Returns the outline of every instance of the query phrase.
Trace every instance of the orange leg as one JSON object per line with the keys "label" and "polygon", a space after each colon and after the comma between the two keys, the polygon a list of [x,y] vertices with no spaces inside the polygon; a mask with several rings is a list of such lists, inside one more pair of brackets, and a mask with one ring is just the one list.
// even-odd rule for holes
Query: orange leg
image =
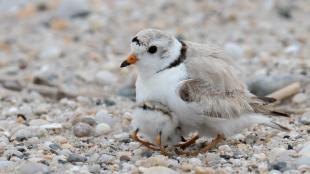
{"label": "orange leg", "polygon": [[162,134],[160,131],[159,133],[156,137],[156,144],[159,146],[161,154],[166,156],[170,156],[169,155],[164,146],[162,146],[161,141],[161,134]]}
{"label": "orange leg", "polygon": [[156,145],[147,141],[143,140],[140,138],[139,138],[137,134],[138,134],[139,130],[140,129],[137,129],[130,135],[132,139],[140,143],[148,148],[154,150],[158,150],[156,151],[160,150],[160,149],[156,147]]}
{"label": "orange leg", "polygon": [[222,134],[218,134],[216,138],[212,140],[212,142],[205,147],[197,151],[193,152],[179,151],[176,149],[176,153],[179,155],[193,156],[197,156],[199,153],[203,153],[207,152],[211,149],[213,148],[223,140],[224,140],[225,136]]}
{"label": "orange leg", "polygon": [[181,144],[174,145],[174,147],[181,147],[179,148],[184,149],[195,143],[198,138],[199,140],[199,135],[197,134],[195,134],[192,138],[188,140],[184,143],[179,143]]}

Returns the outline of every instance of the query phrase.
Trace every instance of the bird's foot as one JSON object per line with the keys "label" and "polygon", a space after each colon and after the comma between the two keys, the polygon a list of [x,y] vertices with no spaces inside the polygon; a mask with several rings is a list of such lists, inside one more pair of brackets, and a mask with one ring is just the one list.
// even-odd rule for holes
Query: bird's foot
{"label": "bird's foot", "polygon": [[197,132],[196,134],[192,136],[192,138],[183,143],[181,143],[173,146],[176,147],[181,147],[179,148],[184,149],[188,147],[193,144],[195,144],[196,140],[199,139],[199,136]]}
{"label": "bird's foot", "polygon": [[154,144],[149,142],[142,139],[138,136],[139,129],[137,129],[130,135],[132,139],[140,143],[146,147],[150,149],[158,151],[159,150],[161,149],[159,148]]}
{"label": "bird's foot", "polygon": [[225,138],[224,134],[218,134],[216,138],[211,141],[211,143],[199,150],[193,152],[187,151],[183,151],[185,150],[179,151],[181,150],[176,149],[176,153],[179,155],[193,156],[197,156],[200,153],[205,153],[209,151],[209,150],[213,148],[223,140],[225,139]]}

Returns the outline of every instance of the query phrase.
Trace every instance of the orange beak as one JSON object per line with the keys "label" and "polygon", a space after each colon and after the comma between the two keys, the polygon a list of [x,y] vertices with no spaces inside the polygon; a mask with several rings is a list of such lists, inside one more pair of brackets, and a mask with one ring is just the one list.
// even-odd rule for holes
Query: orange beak
{"label": "orange beak", "polygon": [[132,64],[135,64],[138,60],[136,56],[137,55],[132,54],[130,55],[129,55],[127,59],[121,63],[120,67],[123,68],[121,67],[126,67]]}

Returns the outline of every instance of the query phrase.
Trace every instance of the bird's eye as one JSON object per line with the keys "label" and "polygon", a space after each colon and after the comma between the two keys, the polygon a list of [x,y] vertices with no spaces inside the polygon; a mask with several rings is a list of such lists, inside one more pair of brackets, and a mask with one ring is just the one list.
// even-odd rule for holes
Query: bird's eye
{"label": "bird's eye", "polygon": [[156,53],[157,49],[157,47],[155,46],[151,46],[150,48],[149,46],[148,52],[152,54]]}

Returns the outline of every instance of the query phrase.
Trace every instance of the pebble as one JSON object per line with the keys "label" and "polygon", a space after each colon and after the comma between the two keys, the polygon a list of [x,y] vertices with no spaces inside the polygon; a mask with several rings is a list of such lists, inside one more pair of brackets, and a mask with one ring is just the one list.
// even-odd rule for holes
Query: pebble
{"label": "pebble", "polygon": [[303,115],[299,120],[299,122],[305,125],[310,125],[310,111],[307,112],[303,114]]}
{"label": "pebble", "polygon": [[23,164],[22,164],[19,168],[18,170],[20,174],[28,174],[41,173],[45,173],[49,171],[48,168],[48,166],[44,165],[44,164],[32,162],[27,162]]}
{"label": "pebble", "polygon": [[107,85],[111,85],[116,83],[117,81],[117,76],[112,73],[108,71],[100,71],[98,72],[97,72],[95,76],[96,82],[100,83],[98,84]]}
{"label": "pebble", "polygon": [[[269,94],[292,83],[298,80],[295,76],[291,75],[278,74],[272,75],[266,75],[262,74],[264,75],[258,75],[251,78],[250,79],[247,83],[250,91],[255,94],[259,96],[264,96]],[[276,83],[273,82],[278,82]]]}
{"label": "pebble", "polygon": [[39,54],[39,58],[42,59],[55,59],[60,57],[61,53],[61,49],[58,47],[53,46],[49,45],[48,47],[42,50]]}
{"label": "pebble", "polygon": [[195,174],[215,174],[215,170],[213,168],[207,167],[196,167],[195,170]]}
{"label": "pebble", "polygon": [[140,171],[141,172],[145,174],[178,174],[178,172],[176,172],[176,171],[166,167],[160,166],[154,166],[156,167],[144,168],[140,167],[139,169]]}
{"label": "pebble", "polygon": [[113,126],[117,121],[117,119],[116,119],[109,114],[108,114],[106,110],[101,110],[97,112],[94,118],[97,123],[105,123],[109,125],[109,126]]}
{"label": "pebble", "polygon": [[113,162],[113,161],[115,157],[111,155],[105,154],[103,154],[99,157],[98,162],[101,163],[109,163]]}
{"label": "pebble", "polygon": [[87,161],[87,158],[78,154],[72,153],[68,155],[70,156],[67,157],[67,161],[70,162],[83,162]]}
{"label": "pebble", "polygon": [[271,167],[272,169],[281,171],[282,172],[286,171],[288,169],[287,164],[286,162],[278,162],[271,165]]}
{"label": "pebble", "polygon": [[191,158],[189,159],[189,163],[190,163],[194,166],[201,166],[202,164],[201,160],[198,158]]}
{"label": "pebble", "polygon": [[36,107],[34,109],[34,113],[38,115],[40,115],[48,113],[49,110],[51,106],[50,104],[43,103],[41,104],[40,104]]}
{"label": "pebble", "polygon": [[107,124],[105,123],[101,123],[97,125],[95,129],[96,135],[101,136],[99,135],[104,135],[110,132],[111,131],[111,127]]}
{"label": "pebble", "polygon": [[220,153],[220,155],[228,156],[232,156],[233,155],[232,148],[231,150],[230,146],[226,145],[221,145],[221,147],[220,145],[218,149]]}
{"label": "pebble", "polygon": [[80,122],[86,123],[90,125],[91,126],[96,126],[97,123],[96,122],[94,118],[90,116],[83,116],[81,117],[80,118]]}
{"label": "pebble", "polygon": [[33,119],[29,121],[29,125],[32,126],[38,126],[46,124],[48,124],[48,121],[47,120],[39,119]]}
{"label": "pebble", "polygon": [[47,132],[46,131],[45,129],[36,127],[28,127],[21,129],[17,131],[14,135],[15,139],[19,141],[22,141],[32,137],[41,137],[45,136]]}
{"label": "pebble", "polygon": [[64,0],[60,5],[58,11],[58,15],[63,18],[82,17],[88,15],[90,9],[89,4],[87,0]]}
{"label": "pebble", "polygon": [[16,165],[16,163],[12,161],[1,161],[0,159],[0,173],[14,173]]}
{"label": "pebble", "polygon": [[94,174],[100,173],[100,168],[101,168],[99,164],[91,164],[93,165],[89,165],[88,168],[88,169],[90,173],[96,173]]}
{"label": "pebble", "polygon": [[298,104],[302,103],[307,100],[307,95],[303,93],[299,93],[295,95],[294,95],[292,99],[293,102],[297,104]]}
{"label": "pebble", "polygon": [[244,54],[244,50],[243,49],[238,43],[233,42],[229,42],[225,44],[224,47],[225,52],[230,56],[235,59],[239,59],[243,58]]}
{"label": "pebble", "polygon": [[81,137],[90,136],[93,130],[93,129],[89,124],[80,122],[76,124],[75,124],[73,128],[73,132],[76,137]]}

